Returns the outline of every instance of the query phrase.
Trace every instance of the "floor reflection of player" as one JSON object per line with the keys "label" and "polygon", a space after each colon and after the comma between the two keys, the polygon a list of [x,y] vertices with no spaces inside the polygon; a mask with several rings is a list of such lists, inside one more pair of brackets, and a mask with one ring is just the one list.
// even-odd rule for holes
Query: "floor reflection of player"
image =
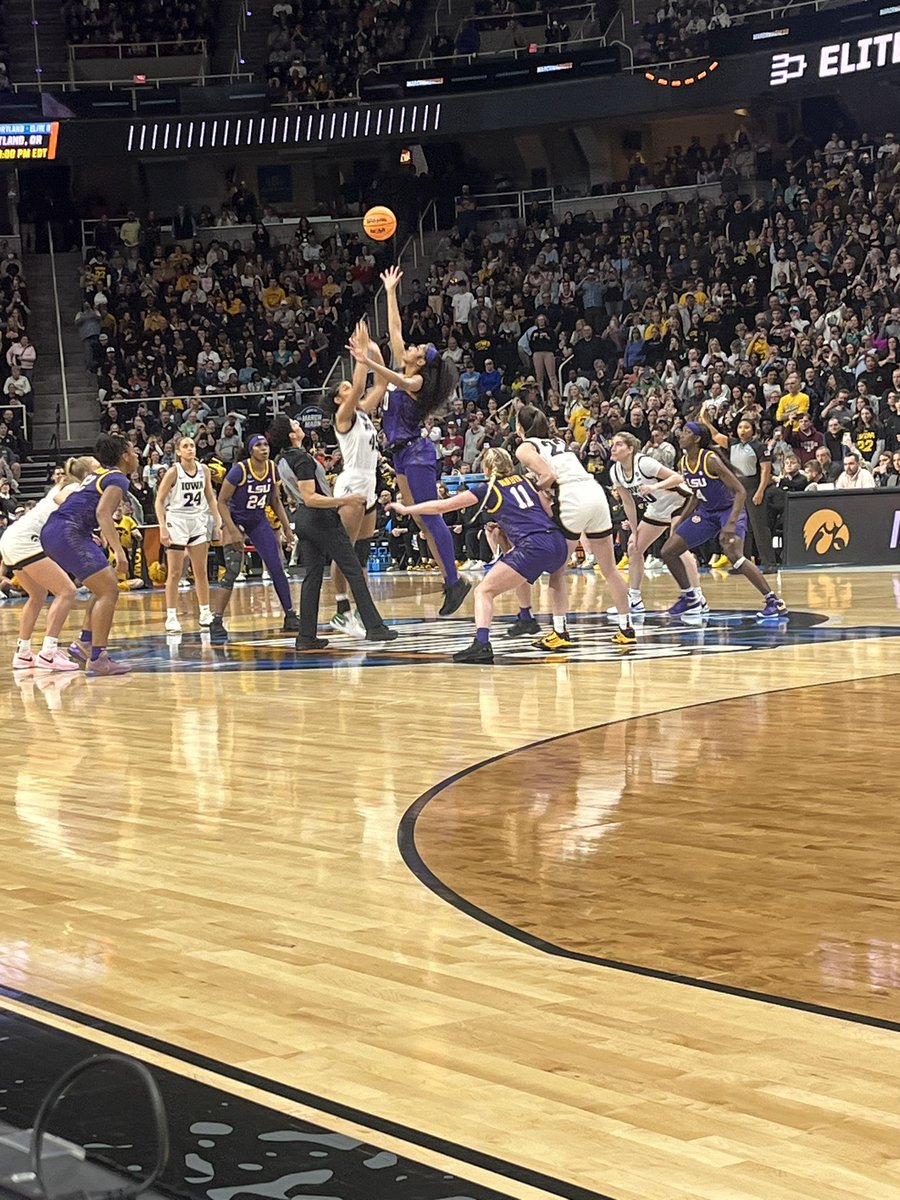
{"label": "floor reflection of player", "polygon": [[491,448],[483,454],[483,468],[489,479],[451,497],[408,506],[394,505],[399,513],[441,515],[477,505],[496,522],[512,544],[512,549],[501,555],[475,591],[476,636],[471,645],[453,656],[458,663],[489,664],[494,661],[490,632],[495,597],[516,589],[521,610],[530,605],[531,586],[545,571],[551,574],[551,593],[553,610],[565,612],[567,589],[561,569],[567,560],[567,544],[535,488],[524,476],[516,472],[511,456],[501,449]]}
{"label": "floor reflection of player", "polygon": [[269,444],[263,435],[255,435],[248,440],[248,458],[237,463],[228,471],[219,493],[218,506],[223,525],[223,548],[227,567],[215,597],[215,611],[210,628],[211,642],[226,642],[228,636],[223,621],[242,564],[244,535],[249,538],[269,572],[284,613],[283,632],[299,633],[300,621],[292,606],[290,588],[276,536],[266,514],[266,508],[270,506],[281,524],[281,536],[288,549],[293,543],[294,535],[281,499],[275,465],[270,461]]}
{"label": "floor reflection of player", "polygon": [[683,554],[718,535],[723,552],[733,565],[765,599],[764,607],[756,614],[761,620],[787,616],[787,606],[769,586],[765,577],[756,565],[744,557],[743,549],[747,526],[745,489],[738,478],[717,454],[711,450],[709,431],[696,422],[687,422],[680,433],[681,456],[679,470],[692,492],[679,522],[662,549],[662,557],[681,589],[681,608],[676,604],[670,611],[687,617],[703,615],[702,599],[691,585],[683,560]]}

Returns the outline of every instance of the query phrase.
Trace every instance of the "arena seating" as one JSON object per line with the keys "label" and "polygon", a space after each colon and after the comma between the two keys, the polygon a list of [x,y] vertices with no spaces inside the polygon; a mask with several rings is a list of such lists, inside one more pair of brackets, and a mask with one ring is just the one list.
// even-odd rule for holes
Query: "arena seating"
{"label": "arena seating", "polygon": [[388,0],[277,0],[272,10],[273,21],[268,40],[268,57],[264,69],[270,91],[286,103],[340,99],[357,94],[358,76],[376,67],[379,62],[402,59],[408,52],[414,6],[411,0],[395,4]]}
{"label": "arena seating", "polygon": [[63,7],[68,41],[72,44],[117,44],[124,47],[133,47],[133,56],[141,54],[147,43],[166,43],[163,54],[195,53],[198,40],[212,40],[215,28],[215,6],[211,0],[187,0],[175,6],[162,3],[128,0],[124,3],[116,3],[112,0],[70,0]]}

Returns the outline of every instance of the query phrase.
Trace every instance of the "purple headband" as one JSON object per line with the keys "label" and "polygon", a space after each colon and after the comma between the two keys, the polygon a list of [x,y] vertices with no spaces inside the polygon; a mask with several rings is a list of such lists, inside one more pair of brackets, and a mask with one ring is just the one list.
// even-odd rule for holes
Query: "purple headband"
{"label": "purple headband", "polygon": [[685,423],[684,428],[697,436],[702,436],[703,428],[701,425],[696,422],[690,421]]}
{"label": "purple headband", "polygon": [[257,445],[261,443],[267,443],[267,438],[263,435],[253,435],[248,442],[248,451],[250,451]]}
{"label": "purple headband", "polygon": [[439,352],[433,345],[429,344],[425,353],[425,363],[429,364],[436,360],[439,356]]}

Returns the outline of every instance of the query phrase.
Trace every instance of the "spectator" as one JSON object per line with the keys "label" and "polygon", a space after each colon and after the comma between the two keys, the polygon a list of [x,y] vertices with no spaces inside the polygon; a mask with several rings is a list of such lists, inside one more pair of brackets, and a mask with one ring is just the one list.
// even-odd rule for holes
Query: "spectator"
{"label": "spectator", "polygon": [[836,480],[835,486],[837,490],[875,488],[875,480],[871,472],[866,468],[862,466],[859,457],[854,453],[847,453],[843,460],[843,470]]}

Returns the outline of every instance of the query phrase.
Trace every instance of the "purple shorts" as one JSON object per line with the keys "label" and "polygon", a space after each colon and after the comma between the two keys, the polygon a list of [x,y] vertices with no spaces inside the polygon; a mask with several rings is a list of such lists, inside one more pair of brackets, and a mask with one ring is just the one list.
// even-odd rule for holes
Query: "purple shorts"
{"label": "purple shorts", "polygon": [[437,457],[434,444],[428,438],[420,437],[393,453],[393,465],[396,473],[405,475],[410,467],[427,467],[437,480]]}
{"label": "purple shorts", "polygon": [[[712,539],[720,533],[729,520],[731,513],[731,508],[719,511],[696,511],[686,520],[677,526],[676,532],[685,542],[689,549],[693,549]],[[745,509],[738,516],[735,527],[735,535],[742,538],[747,534],[747,517]]]}
{"label": "purple shorts", "polygon": [[556,531],[549,531],[545,533],[535,533],[521,539],[514,548],[501,556],[500,560],[508,565],[530,583],[534,583],[544,572],[552,573],[564,565],[568,557],[568,545],[562,534]]}
{"label": "purple shorts", "polygon": [[54,514],[46,523],[41,533],[41,543],[45,553],[79,584],[89,577],[110,566],[110,562],[101,547],[82,531],[74,529]]}

